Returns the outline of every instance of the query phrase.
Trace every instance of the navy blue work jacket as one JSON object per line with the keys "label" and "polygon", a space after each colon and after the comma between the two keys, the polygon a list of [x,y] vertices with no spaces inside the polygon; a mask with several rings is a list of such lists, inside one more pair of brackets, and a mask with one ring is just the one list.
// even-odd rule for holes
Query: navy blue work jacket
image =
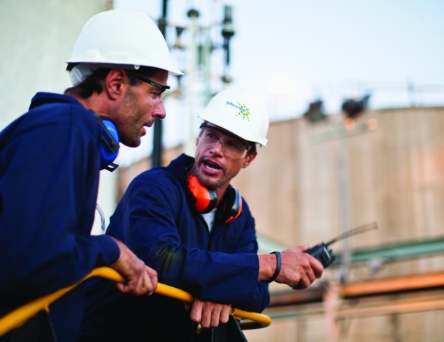
{"label": "navy blue work jacket", "polygon": [[[111,220],[107,233],[123,241],[149,266],[155,269],[158,273],[159,282],[183,289],[201,300],[230,304],[234,307],[249,311],[261,312],[269,303],[268,285],[258,281],[259,264],[257,254],[258,248],[255,229],[255,224],[247,203],[243,199],[243,212],[238,218],[227,224],[217,218],[210,232],[202,216],[195,208],[192,196],[187,186],[186,175],[195,159],[182,155],[167,167],[156,168],[142,173],[133,180],[119,204]],[[183,341],[192,340],[194,325],[190,322],[189,314],[180,301],[157,295],[133,298],[116,292],[111,286],[107,286],[94,284],[87,292],[88,304],[86,309],[82,331],[91,338],[103,338],[113,340],[134,340],[143,339],[165,341]]]}
{"label": "navy blue work jacket", "polygon": [[[118,247],[109,236],[91,236],[90,233],[94,219],[100,168],[100,131],[95,115],[84,107],[73,97],[47,93],[37,93],[31,103],[30,110],[13,122],[0,133],[0,316],[25,303],[76,282],[96,267],[110,264],[116,261],[119,255]],[[79,326],[83,307],[83,289],[79,287],[50,306],[50,313],[59,341],[73,341]]]}

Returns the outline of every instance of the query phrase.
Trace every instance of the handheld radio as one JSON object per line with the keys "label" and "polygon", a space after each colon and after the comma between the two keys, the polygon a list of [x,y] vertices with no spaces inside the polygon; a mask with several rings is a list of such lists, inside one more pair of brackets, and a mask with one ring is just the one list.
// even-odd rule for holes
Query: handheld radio
{"label": "handheld radio", "polygon": [[336,258],[333,253],[332,249],[328,249],[330,245],[338,241],[356,234],[362,233],[367,231],[379,228],[378,227],[375,221],[371,223],[367,224],[355,228],[338,236],[326,243],[323,242],[313,247],[305,252],[309,254],[321,262],[325,269],[332,264]]}

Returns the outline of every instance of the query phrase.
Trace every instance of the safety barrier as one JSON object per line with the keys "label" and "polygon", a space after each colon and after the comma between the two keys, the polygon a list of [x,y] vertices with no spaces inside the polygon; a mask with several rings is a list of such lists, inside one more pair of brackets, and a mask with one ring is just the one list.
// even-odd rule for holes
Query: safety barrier
{"label": "safety barrier", "polygon": [[[11,330],[19,327],[43,309],[49,312],[49,305],[56,300],[84,281],[92,277],[99,277],[116,282],[124,282],[123,277],[116,271],[108,267],[100,267],[95,269],[78,282],[73,285],[66,287],[55,292],[30,302],[14,310],[0,319],[0,336],[2,336]],[[271,318],[263,314],[244,311],[232,307],[231,314],[238,320],[246,319],[248,321],[241,321],[240,324],[243,330],[261,328],[269,326],[272,322]],[[193,298],[191,294],[171,286],[159,283],[155,293],[177,299],[186,302],[192,302]]]}

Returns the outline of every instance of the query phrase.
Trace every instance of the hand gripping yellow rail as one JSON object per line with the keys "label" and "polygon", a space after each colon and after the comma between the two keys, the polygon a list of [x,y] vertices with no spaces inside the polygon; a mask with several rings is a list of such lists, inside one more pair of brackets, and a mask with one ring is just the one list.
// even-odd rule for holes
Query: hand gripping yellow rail
{"label": "hand gripping yellow rail", "polygon": [[[116,271],[108,267],[100,267],[95,269],[81,280],[73,285],[64,288],[26,304],[16,309],[0,319],[0,337],[13,329],[19,327],[41,310],[49,311],[49,305],[56,300],[84,281],[92,277],[98,276],[116,282],[123,282],[123,277]],[[236,319],[246,319],[250,321],[241,322],[242,329],[255,329],[269,326],[272,322],[271,318],[263,314],[255,313],[232,308],[231,313]],[[186,302],[192,302],[193,298],[191,294],[176,288],[160,283],[159,283],[155,293],[174,298]]]}

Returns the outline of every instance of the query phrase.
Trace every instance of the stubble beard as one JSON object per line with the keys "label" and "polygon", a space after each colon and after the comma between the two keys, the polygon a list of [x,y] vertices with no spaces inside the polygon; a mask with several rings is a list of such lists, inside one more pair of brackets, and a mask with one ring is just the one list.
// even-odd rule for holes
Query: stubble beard
{"label": "stubble beard", "polygon": [[217,187],[217,182],[212,182],[214,181],[208,180],[205,176],[205,179],[202,175],[201,172],[197,172],[196,175],[197,178],[202,185],[211,190],[215,190]]}
{"label": "stubble beard", "polygon": [[124,125],[128,128],[127,133],[128,133],[124,143],[127,146],[132,148],[137,147],[141,144],[141,137],[140,132],[143,127],[139,127],[140,123],[139,122],[142,116],[137,110],[137,100],[132,87],[126,94],[123,100],[123,105],[125,112],[123,125]]}
{"label": "stubble beard", "polygon": [[231,179],[232,178],[228,179],[223,174],[222,177],[218,179],[207,179],[209,178],[203,176],[200,172],[197,172],[196,176],[200,183],[210,190],[216,190],[220,188],[225,186],[230,183]]}

